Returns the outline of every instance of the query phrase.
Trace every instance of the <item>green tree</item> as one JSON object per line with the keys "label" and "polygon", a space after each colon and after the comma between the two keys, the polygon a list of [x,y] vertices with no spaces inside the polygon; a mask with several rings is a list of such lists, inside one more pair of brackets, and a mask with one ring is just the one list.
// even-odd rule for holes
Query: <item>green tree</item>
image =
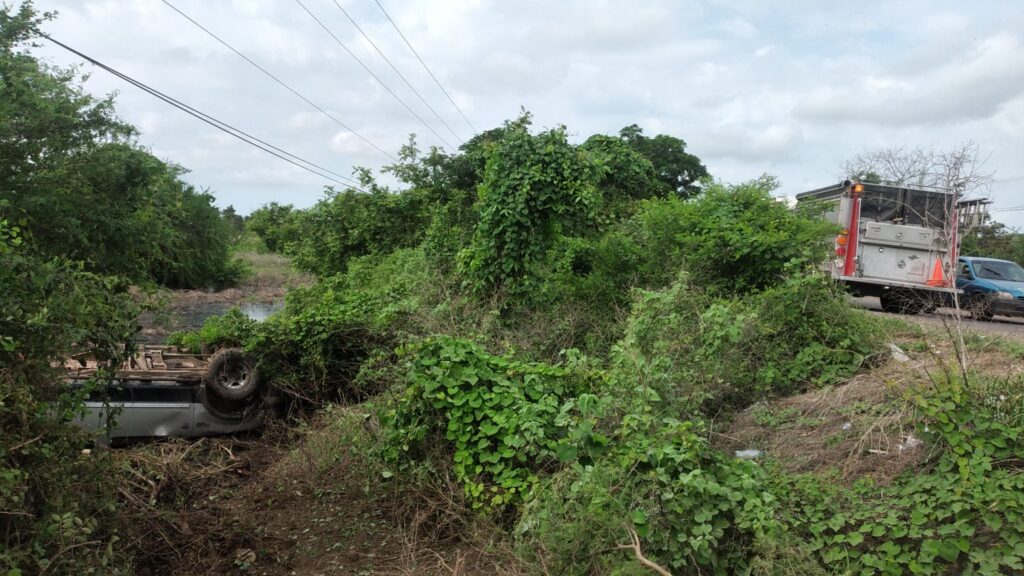
{"label": "green tree", "polygon": [[614,215],[628,215],[634,211],[636,201],[666,193],[665,188],[660,181],[651,161],[634,149],[621,139],[604,135],[593,135],[579,147],[588,154],[599,167],[601,177],[598,185],[603,206],[602,211]]}
{"label": "green tree", "polygon": [[233,238],[236,239],[245,232],[245,226],[246,218],[238,213],[232,205],[229,205],[221,210],[221,215],[230,230],[231,230]]}
{"label": "green tree", "polygon": [[298,212],[291,204],[283,205],[276,202],[271,202],[252,212],[246,220],[246,227],[261,239],[268,251],[276,253],[283,253],[287,244],[297,239],[298,235],[295,223]]}
{"label": "green tree", "polygon": [[115,117],[112,97],[97,99],[81,89],[81,78],[74,69],[59,69],[40,62],[29,53],[41,24],[53,16],[49,13],[38,15],[29,1],[16,10],[6,7],[0,10],[0,198],[7,202],[6,214],[22,223],[33,249],[43,254],[84,262],[86,269],[99,273],[123,274],[135,281],[153,280],[177,287],[202,287],[230,283],[236,274],[226,251],[230,236],[208,194],[199,192],[180,179],[184,169],[161,161],[133,142],[134,128]]}
{"label": "green tree", "polygon": [[642,129],[638,125],[634,124],[620,130],[620,138],[651,162],[659,180],[666,189],[685,198],[696,194],[700,189],[698,183],[700,179],[708,176],[707,169],[696,156],[686,152],[686,142],[676,137],[660,134],[652,138],[643,135]]}
{"label": "green tree", "polygon": [[967,256],[977,256],[1001,259],[1024,263],[1024,234],[1010,228],[1002,223],[989,221],[981,225],[971,228],[961,239],[960,254]]}

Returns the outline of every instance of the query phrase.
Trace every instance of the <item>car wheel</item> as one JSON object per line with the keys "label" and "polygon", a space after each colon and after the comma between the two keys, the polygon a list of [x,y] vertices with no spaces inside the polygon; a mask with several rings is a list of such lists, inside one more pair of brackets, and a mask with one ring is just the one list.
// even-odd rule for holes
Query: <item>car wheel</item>
{"label": "car wheel", "polygon": [[239,401],[249,398],[257,391],[260,385],[259,375],[254,362],[244,356],[243,351],[237,348],[227,348],[217,352],[210,359],[207,371],[207,389],[214,395],[226,400]]}

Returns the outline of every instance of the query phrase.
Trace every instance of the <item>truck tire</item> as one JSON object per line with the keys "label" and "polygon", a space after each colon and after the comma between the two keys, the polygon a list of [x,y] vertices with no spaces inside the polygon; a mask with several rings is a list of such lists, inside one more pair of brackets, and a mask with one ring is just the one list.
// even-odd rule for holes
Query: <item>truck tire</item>
{"label": "truck tire", "polygon": [[888,291],[879,296],[879,298],[882,310],[887,313],[904,313],[899,298],[892,291]]}
{"label": "truck tire", "polygon": [[924,307],[924,301],[915,293],[911,291],[901,290],[890,290],[880,295],[880,301],[883,311],[890,313],[906,314],[915,315],[920,313]]}
{"label": "truck tire", "polygon": [[250,402],[242,401],[231,401],[223,399],[211,393],[211,387],[207,385],[202,387],[199,396],[202,405],[206,412],[215,417],[225,421],[237,423],[243,421],[250,412]]}
{"label": "truck tire", "polygon": [[254,362],[246,358],[242,350],[235,348],[226,348],[215,353],[210,359],[207,371],[207,382],[206,386],[210,393],[224,400],[237,401],[245,400],[252,396],[260,387],[259,375]]}
{"label": "truck tire", "polygon": [[973,319],[980,321],[991,321],[994,316],[989,298],[982,294],[978,294],[971,298],[969,302],[970,310]]}

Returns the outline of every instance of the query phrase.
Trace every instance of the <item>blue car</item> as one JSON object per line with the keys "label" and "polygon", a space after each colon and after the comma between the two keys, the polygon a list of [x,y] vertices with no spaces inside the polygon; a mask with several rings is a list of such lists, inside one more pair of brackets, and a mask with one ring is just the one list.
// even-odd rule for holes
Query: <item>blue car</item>
{"label": "blue car", "polygon": [[961,306],[970,310],[976,319],[989,320],[995,315],[1014,316],[1024,316],[1024,268],[1014,262],[1003,260],[975,257],[960,257],[956,285],[963,291]]}

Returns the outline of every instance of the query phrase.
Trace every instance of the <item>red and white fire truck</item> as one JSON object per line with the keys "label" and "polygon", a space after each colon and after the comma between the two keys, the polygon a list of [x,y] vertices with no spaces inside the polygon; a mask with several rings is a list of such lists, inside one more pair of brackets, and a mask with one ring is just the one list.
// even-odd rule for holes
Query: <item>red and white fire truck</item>
{"label": "red and white fire truck", "polygon": [[855,295],[878,296],[885,311],[916,314],[950,302],[957,294],[954,272],[957,268],[958,228],[957,194],[954,192],[848,181],[798,194],[797,203],[817,202],[826,219],[838,225],[840,230],[834,241],[834,255],[826,265],[833,279],[847,285]]}

